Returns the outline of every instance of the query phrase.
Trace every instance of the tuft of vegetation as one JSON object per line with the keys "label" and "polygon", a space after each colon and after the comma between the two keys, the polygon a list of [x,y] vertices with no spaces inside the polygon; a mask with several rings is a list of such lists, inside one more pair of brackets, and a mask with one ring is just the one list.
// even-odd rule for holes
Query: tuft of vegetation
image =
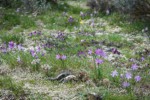
{"label": "tuft of vegetation", "polygon": [[0,34],[0,38],[2,42],[7,44],[11,41],[13,41],[18,44],[22,44],[24,41],[24,37],[20,34],[12,33],[14,34],[4,32]]}
{"label": "tuft of vegetation", "polygon": [[7,76],[0,76],[0,89],[3,90],[8,90],[13,93],[9,95],[14,95],[14,98],[18,98],[22,95],[24,95],[24,91],[22,87],[22,84],[17,83],[12,80],[11,77]]}

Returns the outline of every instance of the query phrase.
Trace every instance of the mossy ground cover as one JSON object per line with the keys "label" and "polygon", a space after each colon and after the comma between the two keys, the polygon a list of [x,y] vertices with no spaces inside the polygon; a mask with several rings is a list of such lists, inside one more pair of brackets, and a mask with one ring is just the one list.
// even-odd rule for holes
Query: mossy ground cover
{"label": "mossy ground cover", "polygon": [[[91,11],[85,7],[85,1],[70,1],[65,3],[60,3],[59,6],[39,15],[29,14],[21,14],[13,10],[14,11],[0,8],[7,13],[3,13],[0,20],[0,41],[1,45],[0,50],[0,87],[1,91],[0,98],[5,98],[10,97],[19,99],[20,98],[38,100],[64,99],[67,100],[82,100],[88,98],[88,93],[95,93],[102,97],[105,100],[137,100],[135,99],[143,100],[148,100],[150,97],[150,88],[149,84],[150,82],[149,78],[150,74],[150,50],[149,39],[146,32],[142,31],[145,27],[149,27],[148,23],[143,23],[139,21],[131,22],[128,20],[128,16],[122,16],[116,13],[109,15],[104,15]],[[64,83],[55,82],[47,80],[48,77],[53,77],[64,70],[69,70],[77,76],[79,75],[83,75],[83,77],[76,80],[76,81]]]}

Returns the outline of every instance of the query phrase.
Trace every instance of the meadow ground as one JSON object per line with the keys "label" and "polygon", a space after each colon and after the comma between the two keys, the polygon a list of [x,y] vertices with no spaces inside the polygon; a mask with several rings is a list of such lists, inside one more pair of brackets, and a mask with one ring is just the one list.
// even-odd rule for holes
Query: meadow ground
{"label": "meadow ground", "polygon": [[[150,45],[148,29],[150,28],[150,22],[134,21],[127,15],[122,15],[115,13],[108,15],[103,15],[103,14],[91,11],[86,5],[85,0],[81,1],[75,1],[71,0],[65,3],[60,3],[56,9],[52,9],[41,14],[28,14],[16,12],[15,10],[0,8],[2,16],[0,14],[0,99],[7,100],[83,100],[97,100],[94,98],[99,98],[98,100],[150,100]],[[47,79],[54,77],[63,72],[67,72],[71,73],[72,77],[67,79],[67,75],[64,79],[52,81]]]}

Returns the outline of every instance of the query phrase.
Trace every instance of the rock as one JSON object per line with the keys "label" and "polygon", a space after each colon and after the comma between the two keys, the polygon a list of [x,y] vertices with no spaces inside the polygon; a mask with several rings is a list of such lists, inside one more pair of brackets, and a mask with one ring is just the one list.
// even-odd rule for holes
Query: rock
{"label": "rock", "polygon": [[69,75],[64,78],[59,81],[63,83],[74,81],[77,81],[77,79],[75,75]]}
{"label": "rock", "polygon": [[59,74],[54,78],[48,78],[48,80],[55,81],[55,80],[59,81],[70,75],[71,75],[71,73],[67,71],[65,72],[63,72]]}
{"label": "rock", "polygon": [[88,93],[87,96],[87,100],[102,100],[102,96],[98,94],[94,93]]}
{"label": "rock", "polygon": [[102,81],[102,84],[106,86],[109,86],[110,84],[110,80],[106,78],[105,77]]}

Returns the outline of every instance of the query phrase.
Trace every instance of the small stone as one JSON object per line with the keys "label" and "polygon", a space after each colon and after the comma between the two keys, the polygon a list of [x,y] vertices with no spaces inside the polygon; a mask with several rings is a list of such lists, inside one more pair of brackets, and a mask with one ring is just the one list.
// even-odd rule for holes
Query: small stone
{"label": "small stone", "polygon": [[87,100],[102,100],[102,96],[98,94],[94,93],[90,93],[88,94],[87,95]]}
{"label": "small stone", "polygon": [[102,81],[102,84],[106,86],[109,86],[110,84],[110,80],[108,78],[104,78]]}

